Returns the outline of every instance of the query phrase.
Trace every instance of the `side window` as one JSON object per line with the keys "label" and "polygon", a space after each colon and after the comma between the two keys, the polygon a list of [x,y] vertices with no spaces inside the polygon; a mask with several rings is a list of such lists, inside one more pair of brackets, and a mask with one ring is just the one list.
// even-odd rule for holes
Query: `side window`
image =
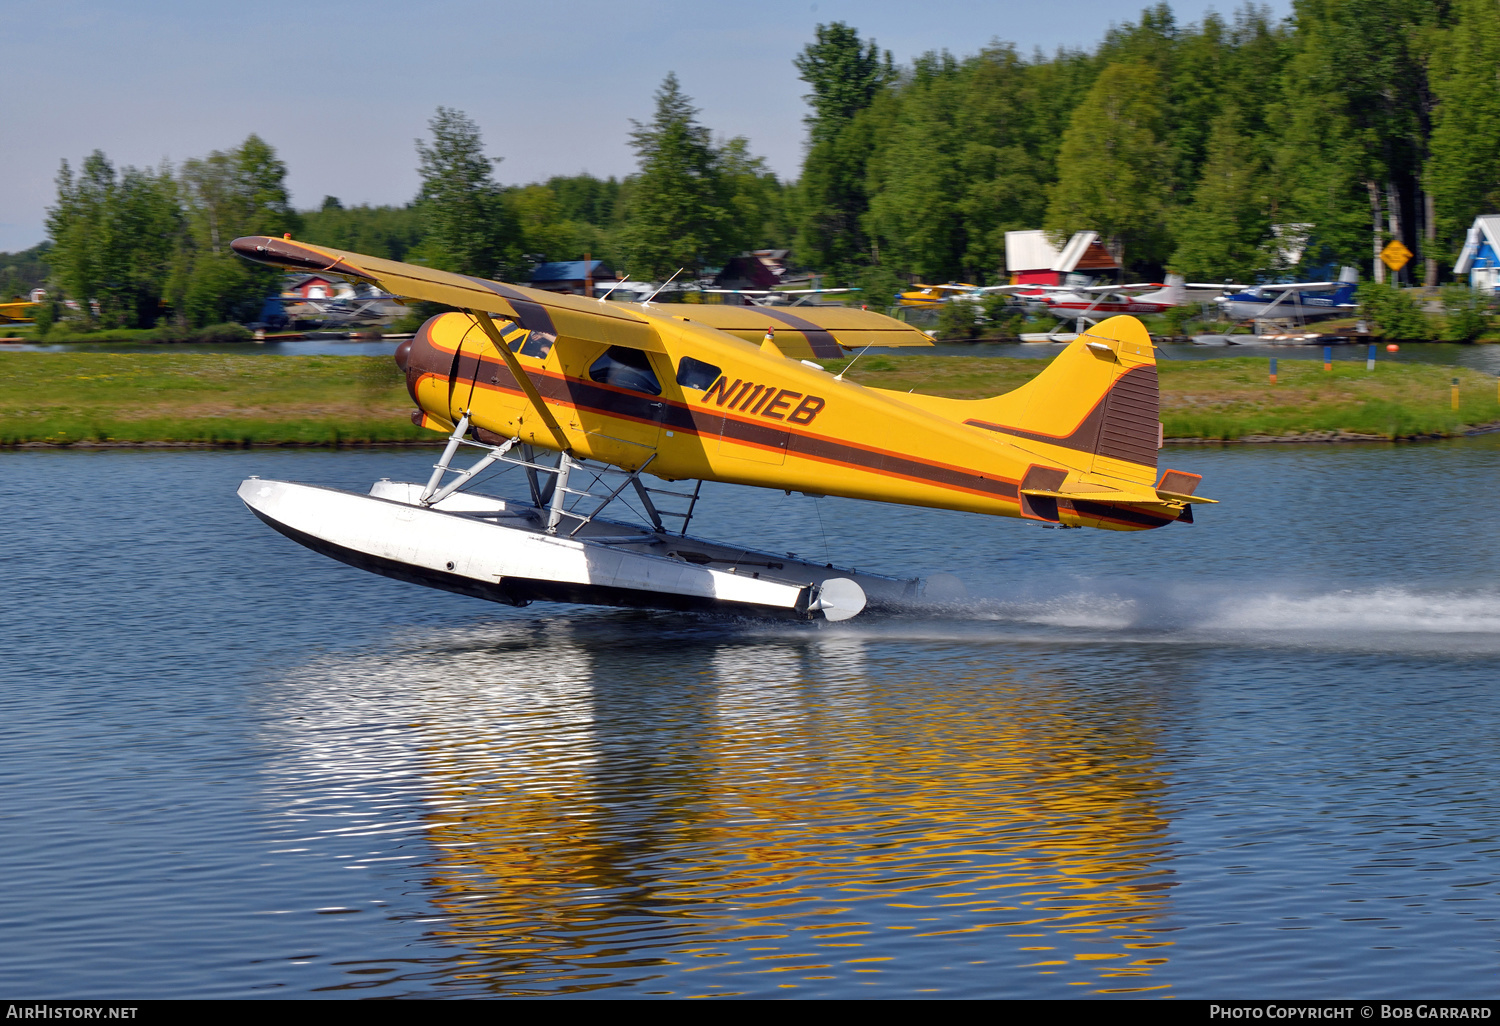
{"label": "side window", "polygon": [[721,369],[717,367],[689,357],[685,357],[680,361],[676,378],[677,383],[685,387],[701,390],[705,390],[721,376]]}
{"label": "side window", "polygon": [[532,330],[525,333],[523,340],[517,350],[520,354],[541,359],[546,359],[555,340],[555,335],[541,331]]}
{"label": "side window", "polygon": [[612,346],[590,366],[588,373],[591,380],[651,395],[661,395],[661,387],[645,353],[631,348]]}

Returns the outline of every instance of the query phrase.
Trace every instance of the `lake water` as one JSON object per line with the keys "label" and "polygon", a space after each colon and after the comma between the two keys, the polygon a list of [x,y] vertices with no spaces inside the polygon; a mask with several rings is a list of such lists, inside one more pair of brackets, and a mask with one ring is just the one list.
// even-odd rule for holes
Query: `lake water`
{"label": "lake water", "polygon": [[953,571],[974,596],[951,609],[837,625],[781,624],[542,604],[515,610],[387,581],[306,552],[259,523],[233,495],[250,473],[365,490],[376,477],[423,478],[433,452],[15,452],[0,454],[7,630],[0,694],[0,991],[15,997],[650,995],[1049,997],[1486,997],[1494,995],[1500,944],[1500,437],[1436,444],[1168,449],[1163,464],[1206,474],[1197,524],[1138,534],[1045,530],[1016,521],[707,486],[699,533],[893,573]]}

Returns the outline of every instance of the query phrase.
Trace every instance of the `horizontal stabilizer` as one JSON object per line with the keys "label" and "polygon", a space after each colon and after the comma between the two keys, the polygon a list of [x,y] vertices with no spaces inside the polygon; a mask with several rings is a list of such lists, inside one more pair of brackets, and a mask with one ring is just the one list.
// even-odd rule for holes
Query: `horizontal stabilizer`
{"label": "horizontal stabilizer", "polygon": [[1073,499],[1086,499],[1094,502],[1154,506],[1180,506],[1186,504],[1217,504],[1219,500],[1157,490],[1140,492],[1090,485],[1064,485],[1056,489],[1022,488],[1021,493],[1028,496]]}

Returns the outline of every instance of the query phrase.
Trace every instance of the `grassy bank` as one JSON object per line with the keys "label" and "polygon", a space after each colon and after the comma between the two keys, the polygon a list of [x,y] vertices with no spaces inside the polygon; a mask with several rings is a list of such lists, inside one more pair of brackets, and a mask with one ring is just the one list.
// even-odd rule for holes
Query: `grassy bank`
{"label": "grassy bank", "polygon": [[[27,353],[0,353],[0,445],[45,444],[357,445],[438,442],[438,436],[410,425],[411,402],[390,357],[319,357],[187,354]],[[1169,438],[1232,441],[1272,437],[1412,438],[1453,436],[1500,420],[1495,377],[1462,368],[1383,362],[1367,373],[1362,362],[1339,362],[1327,373],[1318,360],[1282,360],[1278,385],[1268,383],[1265,358],[1161,362],[1162,416]],[[852,369],[848,380],[901,391],[911,389],[958,398],[983,398],[1019,387],[1047,365],[1044,360],[906,355],[864,355]],[[1460,378],[1460,410],[1450,409],[1450,381]],[[848,360],[824,363],[836,371]]]}
{"label": "grassy bank", "polygon": [[44,334],[39,334],[35,327],[27,325],[0,325],[0,337],[31,343],[50,345],[59,344],[116,343],[163,344],[193,343],[202,344],[251,343],[254,337],[253,332],[239,324],[225,323],[196,329],[168,326],[146,329],[117,328],[80,331],[64,326],[54,326]]}
{"label": "grassy bank", "polygon": [[273,445],[351,445],[429,441],[436,436],[409,423],[412,402],[390,357],[319,357],[187,354],[0,353],[0,445],[163,442],[228,446]]}
{"label": "grassy bank", "polygon": [[[1269,384],[1267,359],[1244,357],[1201,361],[1159,361],[1163,424],[1168,438],[1202,440],[1235,440],[1296,436],[1405,438],[1453,436],[1500,420],[1496,378],[1471,369],[1381,361],[1368,373],[1363,362],[1339,361],[1326,373],[1320,360],[1279,360],[1278,384]],[[910,389],[957,398],[983,398],[1016,388],[1043,369],[1044,360],[954,357],[940,358],[905,355],[863,356],[848,377],[871,386],[904,391]],[[1460,409],[1451,410],[1451,379],[1460,380]],[[826,361],[830,370],[842,369],[849,361]]]}

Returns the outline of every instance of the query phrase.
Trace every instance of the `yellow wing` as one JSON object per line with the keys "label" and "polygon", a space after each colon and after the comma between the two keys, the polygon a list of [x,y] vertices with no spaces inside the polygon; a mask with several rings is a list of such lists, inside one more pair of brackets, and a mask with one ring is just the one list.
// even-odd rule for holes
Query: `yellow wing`
{"label": "yellow wing", "polygon": [[638,304],[615,303],[544,291],[283,239],[253,236],[233,240],[232,249],[249,260],[291,270],[338,275],[369,281],[396,295],[496,314],[534,331],[654,352],[665,351],[651,321],[666,316],[722,331],[758,345],[769,327],[775,329],[777,346],[786,356],[836,358],[846,350],[865,346],[932,345],[931,340],[921,332],[886,315],[843,307],[783,308],[669,305],[645,308]]}
{"label": "yellow wing", "polygon": [[252,261],[299,271],[341,275],[371,282],[393,294],[502,316],[532,330],[654,352],[665,351],[648,319],[628,307],[482,279],[284,239],[253,236],[236,239],[231,245],[238,254]]}
{"label": "yellow wing", "polygon": [[699,305],[673,305],[653,308],[652,313],[714,328],[753,343],[761,343],[768,329],[773,330],[776,347],[787,357],[833,359],[842,356],[845,349],[853,350],[867,346],[932,346],[931,338],[909,325],[879,313],[845,307],[800,307],[794,308]]}

